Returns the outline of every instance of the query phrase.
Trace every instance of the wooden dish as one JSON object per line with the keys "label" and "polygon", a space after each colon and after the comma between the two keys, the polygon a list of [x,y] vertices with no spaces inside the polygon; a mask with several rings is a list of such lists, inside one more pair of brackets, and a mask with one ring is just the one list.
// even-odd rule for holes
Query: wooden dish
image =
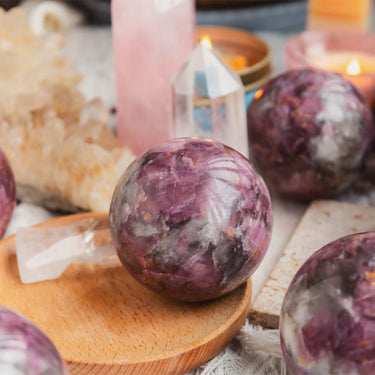
{"label": "wooden dish", "polygon": [[[71,265],[59,279],[31,284],[22,284],[19,277],[15,247],[15,236],[11,236],[0,241],[0,304],[10,308],[26,316],[44,331],[54,343],[67,364],[72,375],[171,374],[175,375],[187,372],[199,366],[217,355],[236,335],[247,316],[251,300],[251,280],[226,296],[212,301],[201,303],[183,303],[164,298],[145,288],[135,281],[119,263],[108,265]],[[66,225],[87,217],[105,217],[104,213],[86,213],[62,217],[45,222],[39,227],[54,227]]]}

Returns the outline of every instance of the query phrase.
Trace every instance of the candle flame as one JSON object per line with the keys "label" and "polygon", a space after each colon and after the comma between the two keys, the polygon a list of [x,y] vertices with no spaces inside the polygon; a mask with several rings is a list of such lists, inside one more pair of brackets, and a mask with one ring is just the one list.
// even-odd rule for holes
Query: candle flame
{"label": "candle flame", "polygon": [[204,35],[201,39],[200,43],[205,47],[211,50],[212,50],[212,45],[210,37],[208,35]]}
{"label": "candle flame", "polygon": [[361,70],[359,62],[357,59],[352,59],[349,63],[346,69],[346,73],[350,75],[359,75],[361,72]]}
{"label": "candle flame", "polygon": [[262,89],[261,89],[257,91],[256,92],[254,96],[255,99],[259,99],[263,94],[264,90]]}

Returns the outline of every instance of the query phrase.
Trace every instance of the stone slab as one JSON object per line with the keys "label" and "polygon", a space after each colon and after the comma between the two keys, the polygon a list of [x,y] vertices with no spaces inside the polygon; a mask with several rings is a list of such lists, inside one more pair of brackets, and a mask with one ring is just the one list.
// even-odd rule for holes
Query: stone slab
{"label": "stone slab", "polygon": [[366,207],[349,203],[325,200],[318,200],[311,203],[303,216],[294,233],[288,243],[283,254],[278,261],[268,280],[255,300],[251,311],[250,318],[253,323],[269,328],[278,328],[279,315],[285,293],[291,281],[295,274],[308,257],[328,243],[343,236],[358,232],[375,231],[375,207]]}
{"label": "stone slab", "polygon": [[283,252],[296,227],[300,221],[302,216],[306,210],[307,204],[298,203],[290,201],[283,200],[273,196],[272,198],[273,212],[273,225],[272,236],[270,244],[266,254],[263,260],[258,268],[252,276],[253,292],[252,297],[252,301],[254,301],[261,291],[264,285],[267,281],[272,271]]}

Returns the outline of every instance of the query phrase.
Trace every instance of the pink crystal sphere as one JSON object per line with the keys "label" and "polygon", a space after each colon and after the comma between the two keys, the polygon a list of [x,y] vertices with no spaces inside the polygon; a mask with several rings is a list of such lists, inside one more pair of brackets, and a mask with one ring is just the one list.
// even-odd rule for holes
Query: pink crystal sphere
{"label": "pink crystal sphere", "polygon": [[374,375],[375,362],[375,231],[346,236],[328,244],[308,259],[293,278],[284,298],[280,319],[280,334],[283,353],[291,375],[314,375],[319,374],[342,375]]}
{"label": "pink crystal sphere", "polygon": [[238,152],[217,142],[202,139],[182,138],[168,141],[144,153],[133,162],[121,178],[113,194],[110,210],[111,233],[121,261],[127,269],[140,283],[165,296],[188,301],[196,301],[212,299],[229,292],[248,279],[261,262],[269,245],[272,225],[272,207],[267,187],[250,162]]}
{"label": "pink crystal sphere", "polygon": [[304,69],[284,73],[270,81],[263,89],[263,94],[253,101],[248,111],[248,130],[250,153],[260,171],[272,190],[293,199],[307,200],[322,197],[330,197],[349,187],[358,177],[369,157],[374,137],[374,126],[372,113],[364,98],[352,84],[340,76],[330,72]]}
{"label": "pink crystal sphere", "polygon": [[6,229],[13,212],[16,202],[16,190],[15,183],[12,170],[8,161],[5,155],[0,148],[0,237],[2,237]]}
{"label": "pink crystal sphere", "polygon": [[4,307],[0,307],[0,374],[35,375],[68,375],[65,365],[55,347],[45,334],[31,322],[22,316]]}

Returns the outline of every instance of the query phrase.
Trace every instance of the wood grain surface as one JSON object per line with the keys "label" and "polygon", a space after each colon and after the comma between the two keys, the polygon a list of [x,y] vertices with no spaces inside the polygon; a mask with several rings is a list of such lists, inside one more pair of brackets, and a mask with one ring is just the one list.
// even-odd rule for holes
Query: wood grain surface
{"label": "wood grain surface", "polygon": [[[71,265],[59,279],[31,284],[21,284],[19,276],[15,248],[15,237],[11,236],[0,241],[0,304],[17,311],[27,317],[43,330],[54,343],[67,364],[72,375],[165,374],[181,374],[197,367],[217,355],[234,337],[240,329],[248,313],[251,300],[251,280],[223,298],[203,303],[185,303],[171,300],[160,296],[145,288],[135,281],[119,263],[107,265]],[[87,213],[63,217],[43,223],[41,227],[50,227],[66,225],[81,219],[93,216],[101,218],[107,214],[101,213]]]}

